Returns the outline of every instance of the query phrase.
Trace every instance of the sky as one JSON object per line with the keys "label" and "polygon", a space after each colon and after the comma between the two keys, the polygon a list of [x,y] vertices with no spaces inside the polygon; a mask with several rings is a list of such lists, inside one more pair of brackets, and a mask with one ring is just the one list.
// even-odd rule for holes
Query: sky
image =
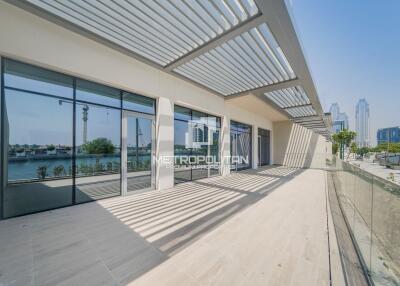
{"label": "sky", "polygon": [[365,98],[370,105],[371,143],[376,145],[376,132],[378,128],[394,126],[400,126],[400,24],[400,0],[289,0],[295,25],[324,111],[328,112],[331,104],[337,101],[342,112],[346,112],[349,117],[350,129],[355,129],[355,107],[359,98]]}

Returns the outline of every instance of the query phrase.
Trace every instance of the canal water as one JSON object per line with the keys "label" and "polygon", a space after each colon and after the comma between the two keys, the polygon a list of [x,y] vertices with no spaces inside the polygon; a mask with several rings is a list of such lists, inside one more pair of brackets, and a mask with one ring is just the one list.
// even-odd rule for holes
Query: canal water
{"label": "canal water", "polygon": [[[12,161],[8,162],[8,181],[27,180],[34,179],[38,179],[37,169],[44,166],[47,168],[47,177],[52,177],[54,176],[53,172],[54,168],[59,166],[63,166],[67,174],[70,172],[72,165],[72,160],[64,159],[51,159],[47,160],[43,159],[44,160],[34,160]],[[113,168],[120,165],[120,156],[108,156],[106,157],[94,157],[76,158],[76,165],[79,169],[80,166],[95,166],[97,162],[103,166],[105,172],[107,169],[107,165],[112,164]],[[139,163],[150,159],[150,155],[146,154],[139,157]],[[136,157],[132,156],[134,157],[130,159],[134,161]]]}

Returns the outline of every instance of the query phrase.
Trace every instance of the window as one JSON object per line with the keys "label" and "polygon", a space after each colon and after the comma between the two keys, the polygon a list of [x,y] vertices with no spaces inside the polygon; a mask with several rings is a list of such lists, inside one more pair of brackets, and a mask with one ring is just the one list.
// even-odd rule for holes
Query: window
{"label": "window", "polygon": [[119,90],[109,87],[88,81],[79,79],[76,79],[76,99],[80,101],[90,102],[113,107],[120,108],[121,104],[121,93]]}
{"label": "window", "polygon": [[252,150],[252,127],[249,125],[241,123],[235,121],[231,121],[230,126],[231,164],[231,169],[238,170],[251,168],[251,162],[252,158],[251,154]]}
{"label": "window", "polygon": [[45,69],[15,61],[9,60],[4,60],[4,78],[5,86],[10,89],[17,89],[50,95],[64,97],[71,99],[73,98],[73,78],[59,73],[46,70]]}
{"label": "window", "polygon": [[135,94],[126,92],[123,92],[123,109],[154,115],[155,113],[155,100],[150,98]]}
{"label": "window", "polygon": [[[2,90],[1,139],[2,143],[0,172],[2,171],[3,217],[11,217],[99,199],[121,194],[121,117],[122,107],[138,112],[155,114],[155,100],[85,80],[76,78],[13,60],[2,58],[4,84]],[[138,152],[149,152],[142,141]]]}
{"label": "window", "polygon": [[220,118],[179,106],[175,106],[174,141],[175,169],[175,183],[177,183],[209,177],[220,173],[220,157],[219,153],[220,147]]}
{"label": "window", "polygon": [[[4,171],[3,176],[3,211],[4,217],[8,217],[55,208],[72,204],[73,194],[72,167],[73,127],[73,102],[70,98],[72,93],[72,79],[55,74],[23,64],[10,61],[5,61],[4,88],[3,132],[2,137],[5,149],[2,154]],[[27,74],[23,73],[25,67]]]}
{"label": "window", "polygon": [[120,158],[121,154],[120,145],[120,138],[121,110],[109,107],[105,107],[92,104],[83,104],[77,101],[76,106],[76,155],[76,202],[79,203],[119,195],[121,191],[120,188]]}

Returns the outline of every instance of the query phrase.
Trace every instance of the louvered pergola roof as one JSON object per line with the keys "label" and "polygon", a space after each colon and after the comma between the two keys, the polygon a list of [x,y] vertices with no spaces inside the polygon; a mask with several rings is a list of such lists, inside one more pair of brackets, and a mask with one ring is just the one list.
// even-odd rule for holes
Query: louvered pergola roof
{"label": "louvered pergola roof", "polygon": [[330,127],[324,115],[299,42],[284,0],[18,0],[6,0],[6,1],[125,53],[143,62],[210,91],[229,100],[237,97],[252,94],[262,99],[290,118],[294,122],[328,137]]}

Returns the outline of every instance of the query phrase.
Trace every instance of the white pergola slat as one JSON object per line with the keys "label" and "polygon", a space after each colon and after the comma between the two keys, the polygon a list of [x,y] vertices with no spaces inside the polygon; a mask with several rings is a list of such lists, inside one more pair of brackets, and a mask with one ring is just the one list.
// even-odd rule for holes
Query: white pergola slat
{"label": "white pergola slat", "polygon": [[309,99],[303,88],[300,86],[294,86],[296,87],[292,87],[284,89],[277,90],[266,93],[265,92],[265,96],[282,108],[286,108],[293,107],[301,105],[307,105],[311,104]]}
{"label": "white pergola slat", "polygon": [[162,66],[169,64],[202,45],[203,45],[254,16],[259,12],[257,6],[253,0],[224,0],[202,1],[190,0],[186,1],[174,0],[154,0],[150,1],[140,0],[26,0],[30,3],[38,7],[109,40]]}
{"label": "white pergola slat", "polygon": [[226,96],[261,87],[292,79],[296,77],[291,67],[283,53],[281,51],[266,23],[262,24],[247,31],[199,56],[192,59],[188,62],[175,68],[174,71],[197,82],[205,84],[216,91]]}
{"label": "white pergola slat", "polygon": [[[297,36],[284,0],[91,0],[4,0],[10,3],[24,9],[129,55],[145,63],[203,88],[228,100],[240,96],[254,95],[265,101],[297,123],[301,119],[318,117],[328,130],[321,106]],[[300,123],[320,133],[324,133],[313,125]]]}

